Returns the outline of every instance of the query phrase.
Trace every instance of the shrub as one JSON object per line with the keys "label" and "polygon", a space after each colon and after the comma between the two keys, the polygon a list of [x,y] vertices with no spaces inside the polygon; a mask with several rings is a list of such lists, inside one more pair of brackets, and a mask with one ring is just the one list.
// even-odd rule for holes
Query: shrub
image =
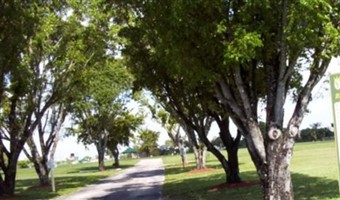
{"label": "shrub", "polygon": [[20,160],[22,161],[18,161],[18,167],[21,168],[29,168],[31,163],[29,160]]}

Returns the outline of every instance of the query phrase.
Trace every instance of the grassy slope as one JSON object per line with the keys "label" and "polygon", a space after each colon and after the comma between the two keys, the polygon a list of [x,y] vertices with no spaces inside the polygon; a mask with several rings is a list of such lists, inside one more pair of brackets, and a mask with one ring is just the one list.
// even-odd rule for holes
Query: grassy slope
{"label": "grassy slope", "polygon": [[[324,142],[298,143],[295,148],[291,167],[295,194],[295,199],[310,200],[339,199],[338,179],[338,174],[337,161],[335,143],[332,141]],[[207,192],[213,186],[224,182],[225,176],[216,159],[209,155],[207,163],[208,167],[218,168],[216,171],[202,174],[187,174],[186,172],[194,167],[194,160],[192,155],[189,154],[190,166],[185,169],[181,169],[179,156],[165,157],[163,160],[166,165],[166,181],[163,190],[164,199],[179,200],[227,199],[234,199],[251,200],[262,199],[261,194],[261,190],[259,185],[248,187],[233,189],[227,189],[217,192]],[[243,180],[258,181],[256,172],[246,149],[239,149],[239,155],[241,175]]]}
{"label": "grassy slope", "polygon": [[[111,169],[110,164],[113,162],[106,161],[108,170],[101,172],[97,171],[98,167],[97,163],[92,163],[69,165],[63,165],[59,166],[54,170],[54,174],[56,185],[56,192],[52,192],[50,187],[40,188],[42,187],[37,187],[38,183],[38,178],[34,170],[35,169],[18,169],[17,179],[16,184],[16,194],[15,199],[49,199],[57,197],[63,195],[71,193],[87,185],[95,182],[99,179],[104,178],[108,176],[116,174],[120,172],[119,170]],[[139,161],[135,159],[131,160],[121,160],[121,168],[125,168],[133,166]]]}

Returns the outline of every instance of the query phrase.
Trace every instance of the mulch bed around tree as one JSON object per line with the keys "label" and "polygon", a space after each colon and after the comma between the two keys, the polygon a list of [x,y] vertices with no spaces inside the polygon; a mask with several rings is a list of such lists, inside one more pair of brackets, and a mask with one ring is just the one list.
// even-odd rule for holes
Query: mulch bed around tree
{"label": "mulch bed around tree", "polygon": [[219,184],[212,187],[207,191],[209,192],[215,192],[225,189],[232,189],[244,187],[248,187],[256,185],[259,185],[259,182],[255,181],[241,181],[243,182],[235,183],[230,183],[232,184],[225,183]]}
{"label": "mulch bed around tree", "polygon": [[[255,185],[259,185],[260,183],[257,181],[242,181],[238,183],[234,183],[228,184],[230,183],[223,183],[213,186],[209,188],[208,192],[215,192],[226,189],[234,189],[244,187],[250,187]],[[211,172],[216,171],[216,169],[212,168],[204,168],[202,169],[195,169],[185,172],[188,174],[195,174]]]}

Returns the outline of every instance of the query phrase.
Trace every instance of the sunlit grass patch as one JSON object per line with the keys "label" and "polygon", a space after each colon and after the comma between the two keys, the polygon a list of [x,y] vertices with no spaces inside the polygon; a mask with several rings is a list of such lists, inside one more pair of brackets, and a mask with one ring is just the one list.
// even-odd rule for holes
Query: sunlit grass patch
{"label": "sunlit grass patch", "polygon": [[[319,142],[297,143],[294,151],[291,168],[295,195],[295,199],[302,200],[313,200],[340,199],[337,177],[338,177],[336,150],[334,141]],[[188,154],[190,163],[187,169],[183,169],[180,164],[180,156],[172,156],[164,157],[163,160],[166,166],[166,180],[163,189],[163,194],[166,200],[176,200],[199,199],[203,200],[226,199],[232,199],[253,200],[262,199],[261,188],[259,184],[251,187],[230,188],[213,192],[207,191],[214,186],[223,183],[225,179],[225,175],[218,161],[210,154],[207,160],[207,166],[218,169],[213,173],[195,174],[190,174],[184,173],[195,167],[193,154]],[[239,149],[239,157],[241,176],[242,180],[247,181],[259,181],[253,164],[249,156],[247,149]]]}

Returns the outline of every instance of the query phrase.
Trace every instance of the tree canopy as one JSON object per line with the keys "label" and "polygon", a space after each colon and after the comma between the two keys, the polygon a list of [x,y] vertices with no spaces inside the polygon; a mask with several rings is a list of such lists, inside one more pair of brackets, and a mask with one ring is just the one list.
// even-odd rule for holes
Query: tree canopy
{"label": "tree canopy", "polygon": [[138,137],[141,143],[139,149],[140,152],[145,152],[147,156],[151,156],[158,155],[158,142],[159,134],[158,132],[146,129],[142,129],[144,130],[141,130]]}
{"label": "tree canopy", "polygon": [[[125,46],[125,55],[129,55],[130,66],[137,75],[138,83],[147,87],[152,88],[156,95],[162,86],[175,80],[182,83],[175,91],[179,93],[188,89],[198,94],[204,90],[210,89],[219,102],[223,104],[227,113],[242,132],[246,140],[248,148],[259,175],[263,187],[265,199],[293,199],[289,168],[294,142],[308,105],[311,99],[311,92],[325,72],[333,56],[339,55],[339,2],[319,0],[313,1],[225,1],[221,0],[205,1],[180,1],[165,0],[159,1],[117,1],[126,5],[124,9],[128,8],[127,13],[134,18],[127,22],[127,28],[120,33],[130,41]],[[296,97],[295,109],[287,125],[283,125],[284,113],[284,104],[290,91],[294,92]],[[258,121],[258,100],[263,100],[266,105],[266,133],[262,133]],[[307,82],[302,82],[300,73],[304,69],[308,74]],[[200,87],[203,83],[204,88]]]}
{"label": "tree canopy", "polygon": [[72,93],[82,71],[90,61],[93,50],[87,39],[88,29],[82,25],[81,19],[73,13],[67,12],[78,8],[64,2],[47,2],[38,0],[36,1],[14,1],[1,3],[1,31],[0,68],[1,72],[0,77],[0,113],[1,135],[0,166],[4,173],[0,176],[0,194],[13,194],[15,187],[16,164],[19,156],[26,142],[30,138],[42,119],[47,110],[58,102],[64,101],[67,95]]}

